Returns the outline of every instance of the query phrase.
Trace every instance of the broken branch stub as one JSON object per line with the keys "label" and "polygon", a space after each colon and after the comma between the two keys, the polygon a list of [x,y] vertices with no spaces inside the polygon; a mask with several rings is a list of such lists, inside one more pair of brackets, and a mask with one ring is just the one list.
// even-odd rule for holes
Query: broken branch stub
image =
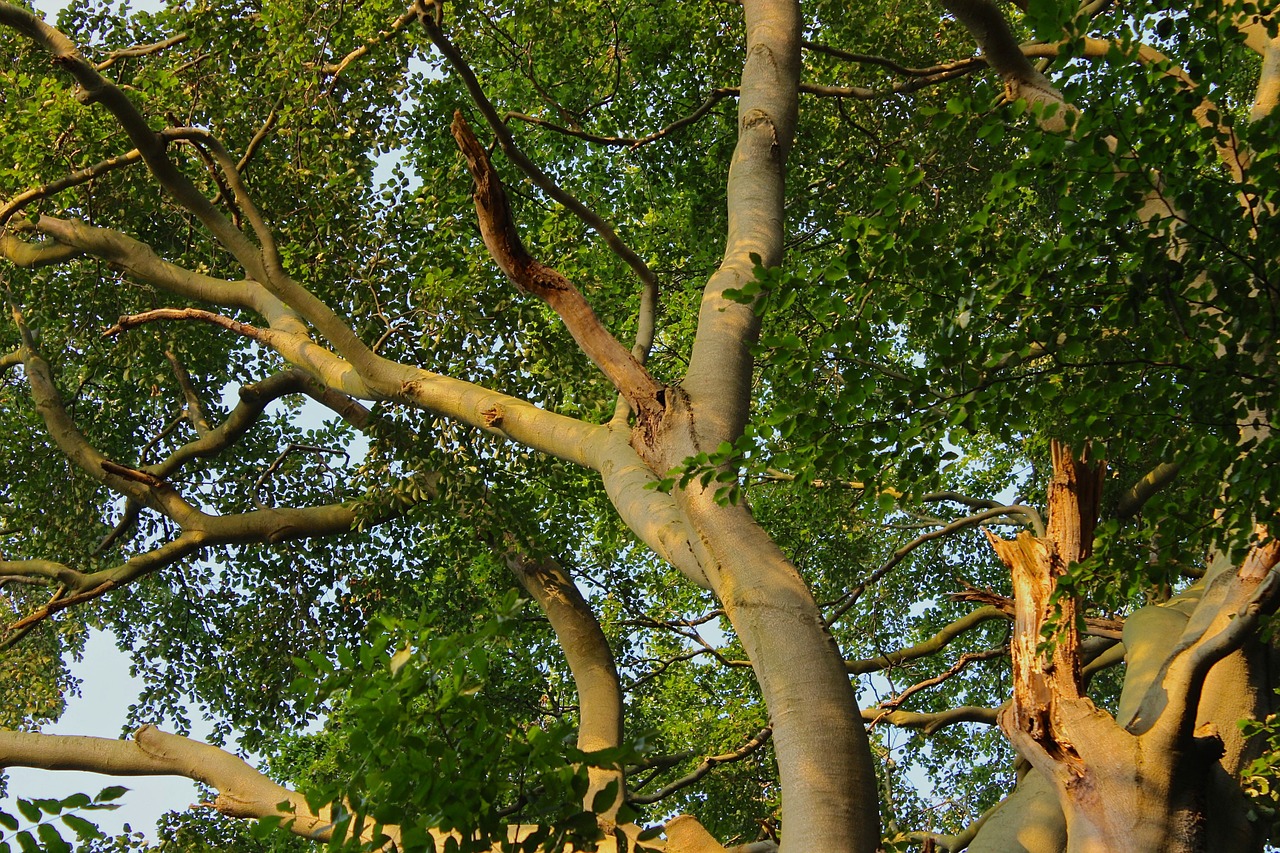
{"label": "broken branch stub", "polygon": [[1071,565],[1087,558],[1091,552],[1105,463],[1090,459],[1087,451],[1077,459],[1064,444],[1053,442],[1052,451],[1054,474],[1048,492],[1049,520],[1043,540],[1025,531],[1012,541],[1001,539],[988,531],[987,536],[998,556],[1010,568],[1015,601],[1015,621],[1011,649],[1013,669],[1013,699],[1004,725],[1015,742],[1027,736],[1056,760],[1078,766],[1080,759],[1062,725],[1060,703],[1082,698],[1077,620],[1079,602],[1074,595],[1056,595],[1059,581]]}

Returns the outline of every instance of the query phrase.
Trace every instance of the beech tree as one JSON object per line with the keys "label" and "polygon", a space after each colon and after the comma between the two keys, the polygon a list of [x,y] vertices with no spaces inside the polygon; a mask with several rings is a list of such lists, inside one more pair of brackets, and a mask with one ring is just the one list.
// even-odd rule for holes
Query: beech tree
{"label": "beech tree", "polygon": [[[1277,816],[1271,634],[1280,546],[1270,535],[1280,456],[1270,436],[1280,285],[1276,223],[1280,41],[1273,12],[1246,0],[1179,4],[968,0],[859,4],[773,0],[285,3],[274,0],[175,0],[156,14],[85,0],[49,23],[20,3],[0,2],[0,227],[7,320],[0,325],[2,766],[190,776],[213,789],[209,810],[170,818],[167,844],[194,849],[665,849],[669,851],[1261,851]],[[112,630],[146,684],[128,741],[41,735],[73,688],[65,665],[91,626]],[[65,849],[55,817],[95,851],[146,844],[99,835],[79,814],[120,794],[21,803],[29,828],[0,813],[12,844]],[[215,744],[187,739],[189,713],[215,721]],[[234,729],[257,767],[220,746]]]}

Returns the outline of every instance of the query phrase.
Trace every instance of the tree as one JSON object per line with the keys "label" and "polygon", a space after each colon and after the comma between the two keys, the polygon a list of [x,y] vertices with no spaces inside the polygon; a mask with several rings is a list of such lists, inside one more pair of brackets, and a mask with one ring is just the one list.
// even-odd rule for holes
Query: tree
{"label": "tree", "polygon": [[[461,845],[653,844],[638,825],[690,810],[665,825],[666,850],[771,849],[779,831],[783,850],[1259,850],[1270,837],[1272,742],[1268,620],[1277,600],[1270,508],[1280,482],[1268,419],[1276,404],[1275,107],[1280,76],[1276,19],[1251,3],[1076,5],[945,0],[941,5],[730,3],[323,4],[197,0],[152,15],[77,4],[54,26],[5,2],[2,251],[11,319],[3,334],[5,663],[31,700],[5,718],[0,765],[189,775],[221,790],[217,808],[237,817],[273,818],[298,835]],[[78,743],[21,730],[55,715],[84,625],[112,626],[151,684],[136,721],[184,720],[184,694],[269,759],[271,779],[221,750],[143,725],[132,742]],[[538,605],[535,619],[504,594],[514,582]],[[863,688],[892,694],[860,711],[851,675]],[[321,423],[300,416],[301,395],[333,414]],[[321,735],[289,734],[324,712]]]}

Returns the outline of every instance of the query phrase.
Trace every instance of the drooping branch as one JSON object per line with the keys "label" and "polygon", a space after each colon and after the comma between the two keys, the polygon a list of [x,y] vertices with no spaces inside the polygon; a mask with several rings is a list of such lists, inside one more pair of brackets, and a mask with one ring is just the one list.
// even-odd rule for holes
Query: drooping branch
{"label": "drooping branch", "polygon": [[[607,640],[589,605],[563,568],[551,560],[532,560],[520,554],[508,553],[505,559],[509,568],[546,614],[569,665],[579,699],[579,717],[578,748],[587,753],[621,746],[623,734],[623,700],[617,669]],[[610,784],[616,785],[615,800],[597,817],[613,823],[625,793],[625,779],[622,768],[588,767],[589,787],[584,797],[584,809],[593,810],[596,796]]]}
{"label": "drooping branch", "polygon": [[475,206],[484,242],[494,260],[520,291],[532,294],[546,302],[561,318],[574,339],[642,418],[652,420],[662,414],[661,388],[640,363],[604,326],[578,289],[558,271],[534,259],[524,247],[515,225],[505,191],[483,147],[476,138],[460,111],[456,111],[452,123],[453,135],[466,160],[475,184]]}

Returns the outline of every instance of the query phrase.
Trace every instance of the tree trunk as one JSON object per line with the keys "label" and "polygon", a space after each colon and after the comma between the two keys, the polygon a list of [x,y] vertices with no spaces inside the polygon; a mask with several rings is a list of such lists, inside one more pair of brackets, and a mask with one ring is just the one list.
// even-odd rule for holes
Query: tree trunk
{"label": "tree trunk", "polygon": [[829,851],[835,853],[876,850],[880,842],[877,789],[868,741],[843,659],[804,580],[769,536],[757,525],[746,506],[718,505],[709,491],[686,491],[682,501],[700,540],[694,543],[716,594],[750,658],[770,715],[783,795],[782,851]]}

